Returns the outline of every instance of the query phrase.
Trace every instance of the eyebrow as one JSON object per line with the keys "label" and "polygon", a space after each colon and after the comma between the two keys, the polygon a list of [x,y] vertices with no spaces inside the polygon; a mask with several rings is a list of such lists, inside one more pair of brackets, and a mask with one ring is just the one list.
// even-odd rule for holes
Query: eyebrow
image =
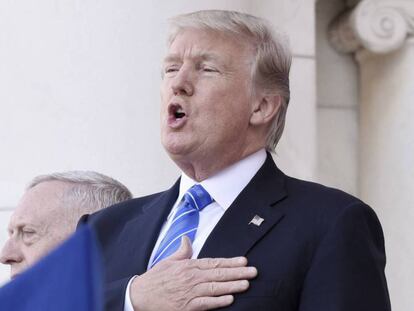
{"label": "eyebrow", "polygon": [[[218,55],[214,53],[197,53],[191,56],[192,60],[193,59],[204,61],[217,61],[221,63],[219,55]],[[183,59],[182,58],[179,54],[169,54],[163,59],[164,63],[175,62],[179,62]]]}
{"label": "eyebrow", "polygon": [[8,226],[7,231],[10,232],[14,230],[20,231],[24,229],[25,227],[29,227],[35,229],[35,230],[39,229],[37,228],[38,226],[31,224],[27,222],[21,222],[19,223],[18,223],[13,226],[12,227]]}

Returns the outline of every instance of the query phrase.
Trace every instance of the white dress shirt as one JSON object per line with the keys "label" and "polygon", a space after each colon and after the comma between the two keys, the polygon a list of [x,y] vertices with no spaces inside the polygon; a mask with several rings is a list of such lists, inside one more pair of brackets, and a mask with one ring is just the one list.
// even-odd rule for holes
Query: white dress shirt
{"label": "white dress shirt", "polygon": [[[262,149],[226,168],[215,175],[199,183],[210,195],[215,200],[199,212],[199,225],[192,245],[193,251],[192,258],[197,258],[206,240],[223,215],[240,193],[247,185],[264,163],[266,158],[266,151]],[[178,198],[166,220],[162,227],[148,264],[148,268],[154,257],[159,245],[166,234],[177,211],[178,206],[187,190],[197,183],[189,177],[182,173]],[[129,293],[129,288],[134,276],[129,282],[126,290],[125,297],[124,311],[133,311],[133,309]]]}

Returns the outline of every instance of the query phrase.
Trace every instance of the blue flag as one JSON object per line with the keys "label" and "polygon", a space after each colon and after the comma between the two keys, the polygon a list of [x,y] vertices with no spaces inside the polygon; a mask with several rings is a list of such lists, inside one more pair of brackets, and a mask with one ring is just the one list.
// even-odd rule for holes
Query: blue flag
{"label": "blue flag", "polygon": [[102,266],[96,241],[92,231],[86,226],[81,226],[76,233],[59,247],[32,267],[1,288],[0,289],[0,311],[103,311]]}

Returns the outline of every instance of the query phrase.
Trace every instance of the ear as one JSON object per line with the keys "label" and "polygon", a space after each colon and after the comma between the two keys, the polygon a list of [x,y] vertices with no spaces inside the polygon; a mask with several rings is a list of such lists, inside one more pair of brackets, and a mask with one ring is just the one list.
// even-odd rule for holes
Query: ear
{"label": "ear", "polygon": [[279,110],[282,104],[282,100],[280,95],[268,95],[261,97],[261,99],[254,104],[252,113],[250,119],[250,124],[255,125],[263,125],[269,123],[275,116]]}

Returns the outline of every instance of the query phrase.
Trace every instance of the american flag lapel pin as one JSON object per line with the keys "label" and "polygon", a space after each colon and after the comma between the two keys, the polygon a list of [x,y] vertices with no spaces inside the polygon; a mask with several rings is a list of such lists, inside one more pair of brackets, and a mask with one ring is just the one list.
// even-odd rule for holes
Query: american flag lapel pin
{"label": "american flag lapel pin", "polygon": [[255,215],[251,221],[250,220],[249,225],[252,224],[257,225],[255,226],[259,226],[263,223],[264,219],[261,217],[257,215]]}

